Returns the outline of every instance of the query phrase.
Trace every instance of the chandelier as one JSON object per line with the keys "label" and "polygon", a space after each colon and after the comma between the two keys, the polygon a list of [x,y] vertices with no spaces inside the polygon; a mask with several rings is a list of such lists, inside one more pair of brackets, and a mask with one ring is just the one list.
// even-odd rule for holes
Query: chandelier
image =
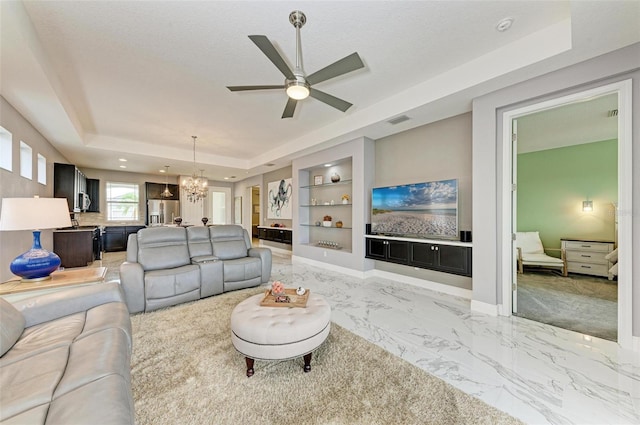
{"label": "chandelier", "polygon": [[208,192],[207,187],[207,180],[202,174],[204,170],[200,170],[201,172],[201,176],[197,176],[196,170],[195,153],[195,145],[197,136],[192,136],[193,140],[193,160],[194,170],[193,174],[190,178],[183,180],[182,184],[182,188],[185,192],[188,200],[191,202],[197,202],[205,198]]}

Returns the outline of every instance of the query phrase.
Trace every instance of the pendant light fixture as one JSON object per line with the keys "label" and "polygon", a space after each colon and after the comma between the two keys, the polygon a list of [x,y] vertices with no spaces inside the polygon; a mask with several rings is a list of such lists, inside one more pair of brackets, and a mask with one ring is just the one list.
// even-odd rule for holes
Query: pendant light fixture
{"label": "pendant light fixture", "polygon": [[203,199],[207,196],[207,180],[202,174],[204,170],[201,170],[201,175],[202,176],[198,177],[195,159],[195,145],[197,136],[192,136],[193,140],[193,162],[194,170],[192,175],[190,178],[183,180],[182,184],[182,188],[185,192],[188,200],[195,203]]}
{"label": "pendant light fixture", "polygon": [[169,198],[173,196],[173,194],[169,191],[168,184],[168,172],[169,166],[167,165],[165,165],[165,190],[161,193],[161,197],[165,198]]}

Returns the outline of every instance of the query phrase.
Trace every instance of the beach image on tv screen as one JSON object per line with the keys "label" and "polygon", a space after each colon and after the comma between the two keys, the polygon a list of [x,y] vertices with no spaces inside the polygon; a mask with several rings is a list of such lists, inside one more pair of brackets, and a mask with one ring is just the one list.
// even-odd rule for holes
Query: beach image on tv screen
{"label": "beach image on tv screen", "polygon": [[457,238],[458,232],[457,206],[458,202],[458,184],[457,179],[446,180],[389,187],[374,188],[372,192],[372,232],[377,233],[428,237]]}

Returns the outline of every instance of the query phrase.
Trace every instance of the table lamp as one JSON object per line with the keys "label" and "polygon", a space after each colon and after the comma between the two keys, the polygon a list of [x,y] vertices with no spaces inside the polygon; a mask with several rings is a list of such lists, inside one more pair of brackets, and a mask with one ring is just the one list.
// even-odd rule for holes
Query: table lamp
{"label": "table lamp", "polygon": [[13,274],[21,277],[23,281],[36,281],[49,279],[51,274],[60,266],[61,262],[59,256],[42,248],[40,240],[40,230],[65,227],[71,227],[70,215],[66,198],[41,198],[37,197],[31,198],[3,198],[0,216],[0,231],[16,231],[33,230],[33,245],[31,249],[14,259],[10,265],[10,269]]}

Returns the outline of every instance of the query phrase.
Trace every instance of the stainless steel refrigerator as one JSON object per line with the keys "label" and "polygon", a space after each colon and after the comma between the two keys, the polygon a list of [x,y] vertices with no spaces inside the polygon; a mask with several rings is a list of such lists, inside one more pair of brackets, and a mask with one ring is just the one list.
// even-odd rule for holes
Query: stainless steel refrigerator
{"label": "stainless steel refrigerator", "polygon": [[147,201],[147,222],[149,226],[168,224],[173,224],[174,218],[180,216],[180,201],[174,200],[159,200],[151,199]]}

